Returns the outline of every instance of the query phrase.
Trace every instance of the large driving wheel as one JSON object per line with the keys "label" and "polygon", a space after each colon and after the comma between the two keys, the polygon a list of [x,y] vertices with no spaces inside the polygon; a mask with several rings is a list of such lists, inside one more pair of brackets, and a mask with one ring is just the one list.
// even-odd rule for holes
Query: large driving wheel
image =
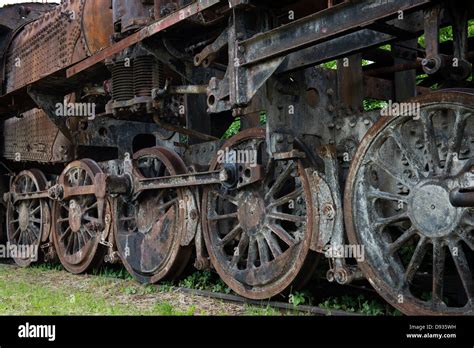
{"label": "large driving wheel", "polygon": [[412,101],[420,105],[419,118],[406,115],[397,117],[384,117],[377,122],[363,140],[352,164],[345,190],[345,223],[351,243],[364,245],[365,261],[360,263],[362,270],[374,287],[386,300],[406,314],[415,315],[437,315],[474,314],[474,284],[473,280],[474,258],[474,210],[468,207],[454,207],[450,200],[450,192],[456,188],[473,186],[474,126],[474,95],[459,91],[446,91],[431,94]]}
{"label": "large driving wheel", "polygon": [[[9,202],[7,206],[7,235],[10,245],[15,246],[18,251],[25,254],[13,258],[16,264],[22,267],[27,267],[32,263],[38,261],[41,243],[49,236],[51,219],[49,206],[46,200],[42,199],[31,199],[27,200],[20,200],[14,203]],[[45,190],[47,181],[43,173],[38,170],[33,169],[19,173],[12,182],[10,192],[19,194],[32,193]]]}
{"label": "large driving wheel", "polygon": [[[249,154],[254,153],[259,164],[264,164],[264,179],[238,189],[224,185],[216,185],[205,188],[203,195],[202,214],[203,228],[206,245],[213,265],[223,281],[237,293],[248,298],[257,299],[270,298],[282,292],[298,289],[308,279],[315,267],[315,254],[309,250],[313,224],[313,204],[307,176],[302,161],[297,159],[279,161],[269,160],[266,150],[264,129],[250,129],[240,133],[226,142],[222,148],[222,153]],[[210,170],[220,170],[229,164],[218,162],[219,155],[213,160]],[[248,169],[239,168],[239,163],[233,163],[235,167],[236,177],[242,175],[249,176]]]}
{"label": "large driving wheel", "polygon": [[[100,243],[106,233],[106,220],[111,220],[111,209],[107,201],[104,206],[103,221],[99,219],[99,205],[96,196],[88,194],[75,196],[66,200],[55,202],[53,213],[54,228],[53,233],[53,239],[60,262],[70,273],[79,274],[100,266],[104,259],[106,247]],[[65,187],[79,187],[93,185],[95,176],[102,171],[95,161],[87,159],[70,163],[64,170],[59,179],[59,183]]]}
{"label": "large driving wheel", "polygon": [[[184,189],[164,189],[145,191],[133,198],[127,197],[119,198],[115,230],[115,237],[119,254],[127,270],[141,283],[155,283],[163,279],[173,280],[179,277],[188,264],[193,249],[188,245],[182,245],[183,236],[186,232],[186,225],[185,220],[187,215]],[[177,154],[165,148],[160,147],[145,149],[140,151],[133,156],[134,175],[140,178],[155,178],[182,174],[186,174],[186,166]]]}

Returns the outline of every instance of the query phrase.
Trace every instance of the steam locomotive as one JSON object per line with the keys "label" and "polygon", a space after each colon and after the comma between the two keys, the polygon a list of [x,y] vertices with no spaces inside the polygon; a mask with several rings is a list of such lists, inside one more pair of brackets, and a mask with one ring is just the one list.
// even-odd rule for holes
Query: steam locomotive
{"label": "steam locomotive", "polygon": [[[199,270],[212,268],[235,293],[251,299],[265,299],[304,287],[323,268],[328,281],[343,284],[367,280],[386,301],[407,315],[474,315],[474,99],[472,77],[474,3],[421,0],[280,0],[276,1],[232,0],[64,0],[59,4],[25,3],[0,8],[0,175],[2,238],[12,246],[35,246],[36,254],[13,258],[21,266],[58,260],[70,273],[81,274],[106,263],[122,263],[133,277],[144,284],[178,279],[191,263]],[[383,110],[369,106],[385,101]]]}

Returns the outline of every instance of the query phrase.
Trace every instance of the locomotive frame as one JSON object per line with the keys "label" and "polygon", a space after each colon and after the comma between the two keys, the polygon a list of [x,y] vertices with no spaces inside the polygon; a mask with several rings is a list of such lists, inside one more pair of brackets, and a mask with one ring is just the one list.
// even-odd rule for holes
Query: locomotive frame
{"label": "locomotive frame", "polygon": [[[330,255],[327,279],[344,285],[365,277],[382,297],[405,314],[472,315],[474,303],[474,188],[474,127],[472,82],[473,38],[468,36],[468,22],[474,18],[474,4],[427,0],[299,1],[206,0],[186,1],[68,0],[57,6],[15,5],[0,10],[0,46],[3,50],[0,113],[4,141],[1,149],[6,237],[12,244],[36,244],[46,260],[58,259],[71,273],[82,273],[105,262],[121,262],[138,281],[149,283],[178,278],[192,259],[197,270],[212,267],[233,290],[244,297],[263,300],[305,285],[318,265],[318,255],[350,246],[363,246],[365,257],[354,263],[353,255]],[[378,110],[364,111],[365,98],[390,101],[388,117]],[[240,121],[240,132],[226,141],[221,137],[236,119]],[[440,42],[440,29],[451,26],[453,40]],[[323,68],[320,64],[337,60],[337,69]],[[31,259],[15,259],[22,267],[31,264]],[[93,115],[80,107],[94,105]],[[423,34],[424,47],[417,42]],[[244,160],[234,160],[242,152]]]}

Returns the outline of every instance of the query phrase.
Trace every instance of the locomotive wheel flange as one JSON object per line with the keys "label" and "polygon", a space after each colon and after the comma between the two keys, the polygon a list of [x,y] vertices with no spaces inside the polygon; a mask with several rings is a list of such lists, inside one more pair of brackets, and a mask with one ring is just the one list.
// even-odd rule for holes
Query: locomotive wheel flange
{"label": "locomotive wheel flange", "polygon": [[[16,264],[22,267],[26,267],[39,260],[40,246],[49,237],[51,216],[49,207],[47,201],[43,199],[33,199],[29,200],[21,200],[14,203],[8,201],[7,208],[7,236],[10,244],[21,248],[28,246],[33,255],[23,255],[26,257],[17,257],[13,258]],[[42,172],[35,169],[23,171],[16,176],[12,182],[10,191],[21,194],[26,193],[32,193],[45,190],[47,183],[46,178]]]}
{"label": "locomotive wheel flange", "polygon": [[[123,263],[130,274],[141,283],[155,283],[163,279],[173,280],[179,277],[188,264],[192,253],[192,247],[182,242],[186,233],[187,206],[184,201],[187,197],[184,189],[164,189],[162,190],[150,190],[142,192],[132,199],[126,196],[118,198],[116,220],[114,231],[118,251]],[[163,147],[156,147],[139,151],[134,155],[133,166],[133,174],[138,178],[155,178],[183,174],[187,172],[186,166],[178,154]]]}
{"label": "locomotive wheel flange", "polygon": [[474,208],[452,206],[448,195],[455,188],[473,186],[472,166],[474,153],[474,95],[461,91],[443,91],[410,100],[420,106],[420,113],[414,117],[403,115],[396,117],[382,117],[364,138],[352,162],[345,190],[345,224],[351,244],[364,246],[365,261],[358,263],[366,277],[380,294],[390,303],[404,313],[410,315],[474,315],[474,283],[473,279],[474,263]]}
{"label": "locomotive wheel flange", "polygon": [[[106,223],[100,220],[100,215],[105,220],[111,217],[111,207],[107,200],[105,202],[102,214],[99,213],[100,205],[96,196],[90,194],[74,196],[54,203],[53,212],[53,241],[61,263],[70,273],[79,274],[100,266],[104,259],[106,248],[101,242],[105,233]],[[59,177],[59,184],[65,187],[80,187],[93,185],[95,176],[103,170],[90,158],[70,163]]]}
{"label": "locomotive wheel flange", "polygon": [[[269,160],[265,148],[265,129],[249,129],[241,132],[226,142],[221,149],[224,153],[243,151],[255,151],[254,158],[265,164],[265,174],[263,179],[241,189],[230,189],[225,185],[214,185],[205,188],[203,194],[202,215],[203,233],[211,261],[223,281],[237,293],[247,298],[256,299],[270,298],[280,293],[303,286],[314,269],[316,262],[316,254],[309,249],[313,228],[313,205],[309,182],[303,164],[300,159],[279,161]],[[226,163],[218,163],[218,155],[211,164],[210,170],[220,170]],[[246,175],[245,165],[241,166],[237,163],[241,175]]]}

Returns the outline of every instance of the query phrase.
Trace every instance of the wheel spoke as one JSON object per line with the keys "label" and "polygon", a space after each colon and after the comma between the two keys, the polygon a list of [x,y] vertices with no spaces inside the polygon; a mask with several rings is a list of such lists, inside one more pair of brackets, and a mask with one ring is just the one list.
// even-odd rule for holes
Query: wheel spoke
{"label": "wheel spoke", "polygon": [[306,220],[307,219],[303,216],[301,216],[289,214],[277,212],[272,212],[267,214],[267,217],[271,219],[287,221],[294,222],[305,222]]}
{"label": "wheel spoke", "polygon": [[276,224],[269,224],[265,226],[267,227],[289,246],[296,244],[296,240],[286,231],[283,228]]}
{"label": "wheel spoke", "polygon": [[390,253],[392,254],[397,251],[408,241],[417,233],[417,230],[412,227],[407,230],[398,238],[392,243],[390,244],[389,249]]}
{"label": "wheel spoke", "polygon": [[424,136],[428,151],[427,156],[428,154],[428,161],[430,168],[434,174],[438,174],[440,171],[440,162],[439,153],[437,147],[435,134],[432,120],[433,116],[433,113],[429,114],[425,114],[421,118],[423,129]]}
{"label": "wheel spoke", "polygon": [[234,253],[230,266],[233,268],[237,267],[238,262],[241,260],[245,252],[245,250],[248,246],[249,242],[249,238],[247,234],[242,234],[239,242],[234,252]]}
{"label": "wheel spoke", "polygon": [[270,249],[270,250],[274,257],[275,258],[282,254],[282,251],[276,239],[273,237],[271,232],[270,231],[266,231],[264,234],[264,237]]}
{"label": "wheel spoke", "polygon": [[370,199],[380,199],[398,202],[402,202],[402,203],[406,204],[407,202],[408,197],[403,195],[391,193],[383,191],[376,189],[370,189],[367,193],[367,197]]}
{"label": "wheel spoke", "polygon": [[460,110],[455,110],[455,121],[453,127],[453,132],[448,142],[448,151],[446,159],[445,168],[445,173],[449,174],[452,168],[453,160],[458,157],[461,147],[463,138],[462,136],[464,131],[465,125],[465,119],[466,119],[463,115]]}
{"label": "wheel spoke", "polygon": [[240,235],[242,234],[242,230],[240,225],[238,224],[228,233],[226,235],[223,239],[221,239],[220,243],[223,247],[224,246],[226,245],[233,240],[240,234]]}
{"label": "wheel spoke", "polygon": [[84,231],[89,235],[89,239],[90,239],[94,238],[96,234],[95,234],[93,229],[92,231],[88,228],[90,227],[86,225],[82,226],[84,227]]}
{"label": "wheel spoke", "polygon": [[30,224],[29,228],[30,228],[32,233],[34,234],[36,240],[37,238],[38,240],[40,233],[40,227],[33,225]]}
{"label": "wheel spoke", "polygon": [[70,233],[70,238],[69,236],[66,247],[66,252],[69,253],[73,253],[73,250],[71,248],[75,247],[74,246],[75,233],[71,234]]}
{"label": "wheel spoke", "polygon": [[435,304],[439,304],[443,302],[443,290],[444,280],[445,258],[445,249],[443,244],[439,241],[435,241],[433,244],[433,277],[432,281],[433,291],[432,299]]}
{"label": "wheel spoke", "polygon": [[209,216],[208,219],[211,221],[223,220],[228,219],[237,219],[238,215],[237,216],[237,212],[233,213],[232,213],[221,215],[216,214],[214,215]]}
{"label": "wheel spoke", "polygon": [[266,192],[265,198],[266,200],[273,196],[279,191],[286,180],[291,174],[293,170],[294,164],[294,162],[290,162],[284,171],[278,177],[275,181],[271,188]]}
{"label": "wheel spoke", "polygon": [[275,200],[268,205],[268,207],[277,207],[287,203],[293,200],[293,201],[297,199],[303,195],[304,191],[302,187],[301,187],[296,190],[286,195]]}
{"label": "wheel spoke", "polygon": [[67,203],[62,201],[59,202],[59,203],[63,209],[64,208],[68,213],[69,211],[69,207]]}
{"label": "wheel spoke", "polygon": [[402,213],[394,215],[390,217],[384,218],[377,217],[374,222],[374,227],[377,229],[382,229],[385,227],[408,219],[408,216],[406,212],[402,212]]}
{"label": "wheel spoke", "polygon": [[253,237],[251,238],[250,239],[248,253],[247,264],[247,268],[251,268],[254,267],[256,259],[257,259],[257,242],[255,238]]}
{"label": "wheel spoke", "polygon": [[97,203],[98,204],[96,200],[92,205],[87,206],[86,209],[84,209],[83,213],[85,213],[97,207]]}
{"label": "wheel spoke", "polygon": [[28,245],[32,245],[32,243],[34,240],[33,235],[32,237],[32,232],[27,228],[24,232],[25,238],[27,243],[25,244]]}
{"label": "wheel spoke", "polygon": [[460,234],[461,239],[463,240],[470,249],[474,251],[474,238],[468,236],[466,232],[464,232]]}
{"label": "wheel spoke", "polygon": [[[214,193],[222,199],[228,201],[234,205],[237,206],[238,204],[238,202],[236,198],[228,194],[225,194],[221,192],[217,191]],[[214,192],[213,190],[212,192]]]}
{"label": "wheel spoke", "polygon": [[391,137],[396,143],[403,155],[407,160],[409,164],[412,169],[416,174],[418,179],[423,171],[423,167],[418,159],[416,154],[412,152],[409,145],[404,141],[400,131],[398,128],[391,131]]}
{"label": "wheel spoke", "polygon": [[23,242],[25,238],[24,233],[22,230],[21,232],[18,239],[18,245],[22,245],[24,244]]}
{"label": "wheel spoke", "polygon": [[466,256],[462,247],[459,243],[455,243],[451,241],[449,245],[450,251],[456,267],[459,276],[462,282],[464,289],[470,302],[474,299],[474,282],[472,273],[468,262]]}
{"label": "wheel spoke", "polygon": [[[78,234],[78,239],[79,249],[82,249],[86,244],[86,238],[85,238],[83,229],[81,229]],[[82,239],[82,244],[81,242]]]}
{"label": "wheel spoke", "polygon": [[427,250],[426,244],[426,237],[422,236],[424,237],[421,237],[413,254],[409,264],[407,267],[405,274],[405,282],[407,283],[411,283],[417,271],[421,265],[421,261],[422,262]]}
{"label": "wheel spoke", "polygon": [[100,225],[101,221],[98,218],[87,215],[83,215],[83,219],[94,224]]}
{"label": "wheel spoke", "polygon": [[21,228],[19,227],[18,226],[14,233],[12,237],[13,240],[16,240],[16,238],[21,231]]}
{"label": "wheel spoke", "polygon": [[[84,170],[82,170],[81,173],[83,173],[82,178],[82,184],[81,182],[80,186],[85,186],[87,182],[87,179],[90,177],[86,174],[88,173]],[[79,179],[78,182],[80,182]]]}
{"label": "wheel spoke", "polygon": [[260,261],[260,265],[262,265],[269,262],[269,253],[267,245],[265,241],[261,237],[257,237],[257,242],[259,254]]}
{"label": "wheel spoke", "polygon": [[69,225],[61,236],[60,235],[59,242],[62,242],[72,231],[71,227]]}
{"label": "wheel spoke", "polygon": [[156,207],[157,210],[162,211],[160,210],[165,210],[170,207],[174,205],[178,200],[178,198],[173,198],[173,199]]}
{"label": "wheel spoke", "polygon": [[382,161],[378,155],[375,155],[370,157],[370,161],[385,172],[394,179],[398,182],[402,183],[404,185],[409,188],[413,188],[413,184],[409,182],[404,178],[395,173]]}
{"label": "wheel spoke", "polygon": [[42,206],[38,205],[37,207],[32,210],[31,209],[30,216],[34,216],[36,213],[40,211],[40,207]]}
{"label": "wheel spoke", "polygon": [[29,217],[31,218],[29,219],[30,221],[35,223],[40,224],[42,223],[41,219]]}

